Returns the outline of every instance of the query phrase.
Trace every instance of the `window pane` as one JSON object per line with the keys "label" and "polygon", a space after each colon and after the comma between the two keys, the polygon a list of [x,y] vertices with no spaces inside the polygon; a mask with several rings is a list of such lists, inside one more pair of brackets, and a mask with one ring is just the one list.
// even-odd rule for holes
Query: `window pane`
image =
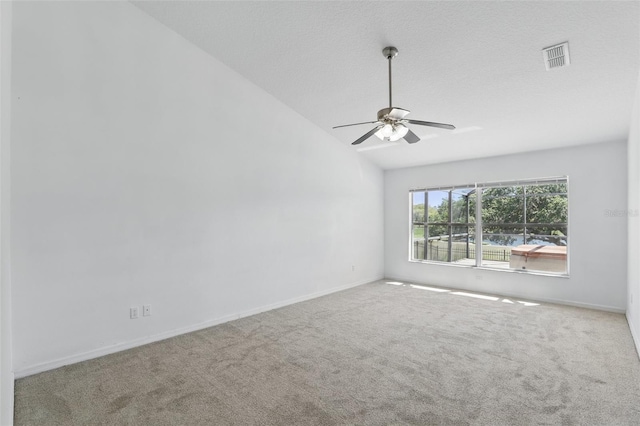
{"label": "window pane", "polygon": [[526,207],[526,217],[528,223],[568,223],[568,199],[566,194],[545,195],[529,194],[529,188],[527,188]]}
{"label": "window pane", "polygon": [[425,243],[424,234],[424,225],[420,224],[413,224],[412,233],[412,259],[417,260],[424,259],[424,241]]}
{"label": "window pane", "polygon": [[475,227],[455,226],[453,230],[452,245],[452,251],[451,256],[452,262],[469,265],[475,265]]}
{"label": "window pane", "polygon": [[469,195],[469,223],[475,223],[476,221],[476,213],[477,197],[477,193],[474,189],[474,192]]}
{"label": "window pane", "polygon": [[472,209],[471,202],[471,198],[469,195],[475,188],[465,188],[463,189],[457,189],[452,191],[452,215],[451,222],[458,223],[468,223],[475,214],[475,192],[473,192],[474,196],[473,199],[474,201]]}
{"label": "window pane", "polygon": [[524,244],[524,226],[505,226],[495,225],[493,226],[483,226],[483,244],[496,245],[503,245],[507,246]]}
{"label": "window pane", "polygon": [[567,226],[565,225],[555,225],[553,226],[543,225],[527,224],[527,237],[526,244],[539,245],[545,245],[566,246],[568,237]]}
{"label": "window pane", "polygon": [[509,262],[510,260],[512,247],[505,245],[491,245],[483,244],[482,249],[482,266],[495,266],[507,268],[509,267]]}
{"label": "window pane", "polygon": [[411,256],[412,259],[417,260],[424,259],[425,254],[424,250],[425,242],[425,229],[424,225],[425,219],[425,192],[413,192],[411,201],[412,215]]}
{"label": "window pane", "polygon": [[482,222],[487,225],[494,224],[520,224],[524,223],[524,212],[523,191],[523,187],[500,187],[484,189],[482,197]]}
{"label": "window pane", "polygon": [[[500,266],[507,267],[510,260],[511,250],[512,247],[524,244],[524,227],[494,227],[489,230],[486,227],[483,229],[482,264],[486,266]],[[504,262],[503,266],[495,262]]]}
{"label": "window pane", "polygon": [[447,225],[428,225],[428,236],[430,240],[440,240],[445,238],[448,239],[449,232]]}
{"label": "window pane", "polygon": [[439,190],[435,191],[428,191],[428,221],[431,223],[437,222],[444,223],[449,223],[449,208],[448,204],[449,196],[449,191],[442,191]]}
{"label": "window pane", "polygon": [[[428,260],[447,262],[449,261],[449,227],[445,225],[430,225],[428,228],[429,236],[427,244],[427,254]],[[434,231],[436,234],[432,234]]]}
{"label": "window pane", "polygon": [[412,217],[414,222],[425,222],[424,211],[425,211],[424,207],[424,203],[425,193],[423,192],[414,192],[412,195]]}
{"label": "window pane", "polygon": [[482,265],[487,266],[502,267],[512,269],[566,273],[566,258],[568,207],[567,188],[566,184],[544,184],[542,185],[528,185],[494,188],[489,188],[483,192],[483,248]]}

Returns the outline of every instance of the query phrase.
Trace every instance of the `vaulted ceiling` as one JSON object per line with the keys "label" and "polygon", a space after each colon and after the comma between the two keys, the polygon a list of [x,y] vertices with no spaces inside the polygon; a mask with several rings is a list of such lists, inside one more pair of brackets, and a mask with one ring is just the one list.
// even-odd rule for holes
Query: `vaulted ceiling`
{"label": "vaulted ceiling", "polygon": [[[386,147],[375,137],[352,149],[386,169],[576,145],[621,140],[627,137],[640,66],[640,1],[534,1],[530,2],[474,1],[364,1],[225,2],[221,1],[146,1],[133,4],[268,92],[347,146],[373,126],[367,125],[332,130],[335,125],[375,120],[377,111],[388,106],[387,62],[380,51],[391,44],[400,50],[393,62],[394,105],[411,111],[409,118],[455,124],[458,132],[414,126],[412,130],[424,139],[413,145],[403,143]],[[542,48],[569,41],[571,66],[545,71]]]}

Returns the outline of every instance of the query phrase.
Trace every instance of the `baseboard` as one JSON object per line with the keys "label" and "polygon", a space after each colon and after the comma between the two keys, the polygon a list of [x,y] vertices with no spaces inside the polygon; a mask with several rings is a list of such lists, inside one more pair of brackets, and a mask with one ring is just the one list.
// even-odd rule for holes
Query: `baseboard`
{"label": "baseboard", "polygon": [[626,309],[604,305],[592,304],[573,301],[549,298],[531,297],[514,294],[504,293],[493,293],[482,290],[477,290],[465,287],[456,287],[439,285],[439,284],[431,282],[420,282],[412,280],[405,280],[397,278],[384,278],[387,280],[401,282],[409,284],[414,284],[439,287],[459,291],[477,292],[479,294],[498,296],[513,298],[519,298],[534,302],[549,303],[598,310],[621,314],[626,314]]}
{"label": "baseboard", "polygon": [[209,320],[204,322],[181,328],[130,341],[108,346],[42,363],[24,368],[14,372],[16,380],[25,377],[69,365],[126,350],[191,332],[207,328],[238,319],[254,315],[282,307],[309,300],[369,283],[381,280],[383,278],[376,278],[372,279],[367,279],[293,298],[279,302]]}
{"label": "baseboard", "polygon": [[636,350],[636,352],[640,360],[640,337],[634,327],[632,322],[628,315],[626,315],[627,320],[633,340],[635,344]]}

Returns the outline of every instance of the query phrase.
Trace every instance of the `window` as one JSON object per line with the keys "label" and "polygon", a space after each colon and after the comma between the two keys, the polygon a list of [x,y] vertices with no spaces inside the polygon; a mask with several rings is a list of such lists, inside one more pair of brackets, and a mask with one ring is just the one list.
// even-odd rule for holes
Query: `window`
{"label": "window", "polygon": [[453,262],[465,259],[474,259],[474,249],[472,243],[475,237],[475,187],[464,187],[413,192],[413,234],[413,259]]}
{"label": "window", "polygon": [[[477,184],[454,187],[444,187],[411,191],[412,228],[411,237],[411,259],[453,263],[464,265],[543,272],[557,274],[567,274],[568,222],[568,198],[567,177],[521,181]],[[482,244],[476,245],[477,239]]]}

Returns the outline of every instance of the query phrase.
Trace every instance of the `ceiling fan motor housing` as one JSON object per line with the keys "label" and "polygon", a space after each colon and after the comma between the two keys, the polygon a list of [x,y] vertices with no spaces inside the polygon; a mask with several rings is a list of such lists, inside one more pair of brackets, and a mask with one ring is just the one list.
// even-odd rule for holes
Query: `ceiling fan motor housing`
{"label": "ceiling fan motor housing", "polygon": [[397,48],[392,46],[388,46],[383,49],[383,55],[388,59],[394,58],[398,54],[398,50]]}
{"label": "ceiling fan motor housing", "polygon": [[377,115],[378,121],[383,122],[394,122],[403,119],[410,111],[401,108],[393,107],[385,108],[378,111]]}

